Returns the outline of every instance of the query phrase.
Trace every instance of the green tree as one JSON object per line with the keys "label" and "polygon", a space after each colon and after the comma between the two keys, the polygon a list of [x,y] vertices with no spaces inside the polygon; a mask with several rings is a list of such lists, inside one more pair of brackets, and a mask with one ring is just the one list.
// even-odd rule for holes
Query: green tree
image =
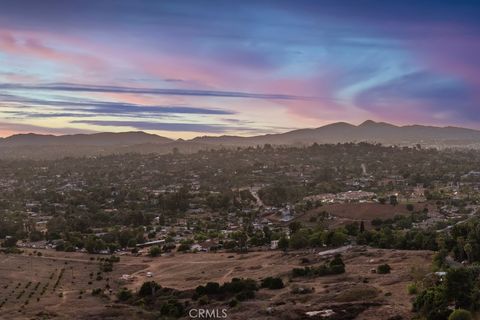
{"label": "green tree", "polygon": [[278,244],[278,248],[284,251],[288,251],[287,250],[289,246],[289,240],[285,237],[287,236],[283,235],[282,236],[279,240]]}
{"label": "green tree", "polygon": [[456,268],[454,269],[450,269],[447,273],[445,281],[446,292],[448,299],[454,301],[456,308],[470,308],[472,301],[472,292],[474,288],[474,279],[473,275],[471,271],[465,268]]}
{"label": "green tree", "polygon": [[294,249],[299,249],[307,247],[309,244],[309,240],[307,230],[303,229],[299,231],[298,231],[291,236],[290,238],[289,245]]}
{"label": "green tree", "polygon": [[301,222],[295,221],[296,222],[292,222],[288,225],[291,236],[292,235],[294,234],[302,228],[302,226]]}
{"label": "green tree", "polygon": [[472,315],[470,311],[463,309],[455,309],[450,315],[448,319],[449,320],[473,320]]}
{"label": "green tree", "polygon": [[156,257],[161,254],[161,248],[157,246],[152,246],[149,250],[149,255],[152,257]]}

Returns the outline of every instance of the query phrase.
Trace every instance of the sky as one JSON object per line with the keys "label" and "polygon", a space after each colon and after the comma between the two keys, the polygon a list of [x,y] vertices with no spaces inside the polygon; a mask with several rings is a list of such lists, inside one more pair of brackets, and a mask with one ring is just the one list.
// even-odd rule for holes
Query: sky
{"label": "sky", "polygon": [[246,136],[289,131],[297,128],[314,127],[341,121],[357,124],[369,119],[397,124],[451,125],[480,129],[480,1],[397,0],[383,1],[359,0],[232,1],[203,0],[153,1],[131,0],[0,0],[0,137],[19,133],[62,134],[132,131],[144,131],[174,138],[189,138],[206,135],[237,135]]}

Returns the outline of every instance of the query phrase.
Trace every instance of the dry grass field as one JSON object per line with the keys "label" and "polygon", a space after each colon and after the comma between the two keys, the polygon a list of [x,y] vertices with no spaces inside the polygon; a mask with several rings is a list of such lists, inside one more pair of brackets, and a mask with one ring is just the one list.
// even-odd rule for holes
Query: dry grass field
{"label": "dry grass field", "polygon": [[[279,290],[261,289],[254,300],[244,302],[228,311],[229,319],[286,319],[320,319],[320,315],[307,317],[305,313],[330,310],[337,315],[327,319],[385,319],[399,315],[406,319],[411,319],[411,303],[405,287],[412,279],[411,268],[419,268],[427,272],[431,259],[431,252],[385,250],[354,247],[343,253],[347,272],[341,275],[329,276],[310,279],[304,278],[291,278],[290,271],[295,267],[303,266],[302,258],[309,259],[308,265],[317,265],[327,259],[316,252],[253,252],[246,254],[212,253],[180,254],[155,258],[122,256],[120,262],[114,264],[113,272],[101,273],[102,279],[96,277],[99,269],[98,255],[42,251],[43,256],[2,254],[0,258],[0,319],[142,319],[142,310],[117,303],[115,295],[119,288],[128,287],[135,290],[145,281],[153,279],[163,286],[183,290],[189,290],[209,281],[224,282],[236,277],[247,277],[259,280],[268,276],[280,276],[286,284],[286,288]],[[392,267],[392,272],[386,275],[372,274],[371,269],[382,263],[389,263]],[[96,288],[106,289],[104,296],[92,296],[91,291]],[[132,281],[119,281],[120,277],[125,274],[132,275]],[[299,294],[295,291],[314,288],[311,293]],[[146,277],[147,272],[152,272],[153,278]]]}
{"label": "dry grass field", "polygon": [[[114,294],[122,284],[118,279],[122,274],[134,272],[146,266],[138,264],[134,261],[116,263],[112,272],[100,272],[99,262],[95,259],[102,256],[92,256],[84,254],[67,253],[42,250],[42,256],[24,254],[20,255],[16,254],[0,254],[0,319],[75,319],[79,317],[87,317],[100,314],[114,298]],[[105,297],[92,296],[91,291],[98,288],[105,293]]]}
{"label": "dry grass field", "polygon": [[[419,251],[404,251],[358,248],[351,249],[343,254],[347,270],[345,274],[311,279],[291,278],[290,271],[295,267],[300,267],[302,258],[308,258],[312,266],[324,261],[325,257],[313,252],[290,252],[286,254],[278,252],[255,252],[244,255],[233,255],[225,253],[209,254],[188,254],[159,258],[148,262],[149,268],[138,272],[138,279],[142,279],[142,275],[149,270],[154,274],[153,279],[162,285],[182,289],[190,289],[210,281],[225,282],[234,277],[248,277],[259,280],[268,276],[281,276],[287,285],[283,290],[260,290],[255,300],[245,302],[228,312],[230,319],[260,319],[303,319],[307,312],[330,310],[336,311],[339,319],[388,319],[389,317],[400,316],[404,319],[411,319],[411,298],[405,289],[412,279],[412,268],[427,274],[431,260],[431,252]],[[384,275],[371,273],[372,268],[387,262],[392,268],[392,273]],[[314,292],[307,294],[293,294],[294,288],[313,288]],[[133,288],[138,287],[141,282],[131,284]],[[321,317],[307,317],[313,319]],[[327,319],[338,319],[334,317]]]}

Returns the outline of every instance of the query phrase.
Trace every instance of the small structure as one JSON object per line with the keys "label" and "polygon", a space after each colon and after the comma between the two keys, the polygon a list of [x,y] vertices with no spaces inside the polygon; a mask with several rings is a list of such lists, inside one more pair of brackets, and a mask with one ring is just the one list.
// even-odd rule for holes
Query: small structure
{"label": "small structure", "polygon": [[161,245],[165,244],[165,240],[163,239],[159,240],[156,240],[143,243],[139,244],[136,245],[136,246],[141,248],[143,247],[147,247],[155,245]]}
{"label": "small structure", "polygon": [[275,250],[278,249],[279,240],[272,240],[270,244],[270,248],[271,250]]}

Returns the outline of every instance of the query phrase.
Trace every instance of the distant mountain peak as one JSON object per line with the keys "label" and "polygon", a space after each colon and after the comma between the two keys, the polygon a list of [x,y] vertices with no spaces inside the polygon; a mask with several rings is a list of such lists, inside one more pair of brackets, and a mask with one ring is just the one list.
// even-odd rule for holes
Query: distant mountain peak
{"label": "distant mountain peak", "polygon": [[378,123],[372,120],[367,120],[363,122],[358,126],[360,127],[373,126],[377,124]]}
{"label": "distant mountain peak", "polygon": [[322,128],[337,127],[342,128],[349,127],[353,127],[355,126],[351,124],[346,122],[336,122],[334,123],[328,124],[324,126],[318,128]]}
{"label": "distant mountain peak", "polygon": [[383,122],[376,122],[372,120],[366,120],[357,127],[392,127],[398,127],[394,125],[389,123]]}

